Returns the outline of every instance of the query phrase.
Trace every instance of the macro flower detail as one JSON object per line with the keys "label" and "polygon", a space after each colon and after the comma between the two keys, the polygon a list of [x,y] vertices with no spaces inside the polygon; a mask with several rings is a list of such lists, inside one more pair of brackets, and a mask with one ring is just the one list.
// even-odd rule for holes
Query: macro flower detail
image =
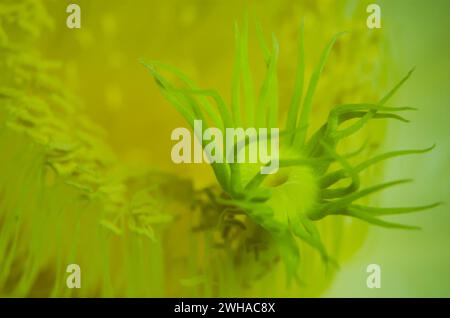
{"label": "macro flower detail", "polygon": [[[387,296],[448,295],[450,286],[441,278],[448,274],[448,214],[442,206],[429,213],[408,214],[433,208],[438,204],[421,205],[448,196],[449,159],[446,97],[448,49],[444,44],[446,3],[433,6],[414,0],[381,3],[381,29],[368,29],[367,1],[340,0],[160,1],[136,0],[126,5],[121,1],[77,1],[79,26],[67,22],[73,17],[65,1],[25,0],[1,0],[0,11],[0,297],[184,297],[337,297],[382,295]],[[395,231],[415,229],[423,225],[424,231]],[[402,74],[415,64],[418,70]],[[244,16],[243,24],[231,22]],[[156,60],[136,60],[140,56]]]}
{"label": "macro flower detail", "polygon": [[[298,42],[298,60],[294,90],[284,126],[280,126],[277,66],[279,54],[279,46],[274,34],[270,51],[265,41],[262,30],[257,23],[257,33],[266,64],[266,74],[258,94],[254,94],[249,62],[247,20],[242,32],[235,25],[235,62],[233,72],[231,101],[228,105],[214,89],[201,89],[186,75],[174,67],[155,61],[141,62],[148,68],[164,96],[183,116],[192,128],[195,120],[201,120],[221,129],[243,127],[277,127],[281,128],[280,139],[279,171],[273,174],[262,174],[260,170],[261,164],[212,162],[211,166],[224,193],[217,199],[224,207],[236,208],[249,216],[251,220],[270,233],[277,245],[285,264],[289,282],[293,277],[300,283],[302,278],[298,275],[299,255],[296,238],[300,239],[318,251],[325,263],[337,266],[337,262],[328,253],[314,222],[331,215],[344,215],[360,219],[371,224],[388,228],[413,229],[418,227],[389,222],[380,217],[419,211],[436,207],[438,203],[414,207],[382,208],[362,205],[357,201],[380,191],[410,181],[406,179],[392,181],[365,187],[361,186],[360,173],[371,166],[393,157],[424,153],[434,149],[401,150],[380,154],[362,162],[352,163],[362,150],[343,154],[338,151],[339,142],[355,134],[373,120],[388,119],[409,122],[398,113],[416,109],[409,107],[395,107],[386,105],[412,74],[412,70],[379,101],[337,105],[332,108],[325,123],[316,132],[311,132],[309,124],[313,109],[315,91],[327,60],[335,44],[345,33],[336,34],[325,48],[309,80],[305,86],[305,68],[304,29],[302,25]],[[235,142],[236,151],[247,151],[251,141],[247,136]]]}

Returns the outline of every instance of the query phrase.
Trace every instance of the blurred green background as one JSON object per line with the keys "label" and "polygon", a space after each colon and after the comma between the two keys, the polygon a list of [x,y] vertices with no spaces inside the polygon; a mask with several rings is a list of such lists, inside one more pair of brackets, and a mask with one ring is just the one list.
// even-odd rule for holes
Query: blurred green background
{"label": "blurred green background", "polygon": [[[231,69],[233,58],[232,35],[232,23],[241,17],[245,6],[240,2],[226,3],[215,0],[162,2],[154,6],[128,5],[114,1],[102,8],[94,2],[80,1],[84,14],[84,27],[78,33],[56,32],[48,42],[48,55],[65,61],[65,78],[76,93],[84,98],[88,113],[108,131],[109,140],[122,160],[130,164],[150,164],[194,178],[197,187],[214,181],[207,166],[173,166],[168,157],[171,143],[166,137],[173,127],[185,125],[180,115],[166,104],[148,75],[136,61],[141,57],[156,58],[173,63],[202,83],[228,94],[230,73],[223,72]],[[306,35],[310,63],[314,60],[328,37],[349,26],[343,22],[341,8],[357,8],[350,29],[358,36],[363,33],[383,34],[377,45],[387,45],[387,87],[394,85],[409,69],[416,67],[415,73],[395,98],[394,105],[418,107],[419,111],[408,114],[409,124],[388,123],[386,139],[378,153],[384,150],[426,148],[434,143],[438,146],[430,153],[391,160],[386,164],[382,179],[387,180],[414,178],[416,182],[383,192],[379,197],[379,206],[412,206],[438,201],[447,201],[450,196],[448,184],[450,177],[450,96],[448,92],[450,81],[450,43],[448,33],[450,22],[450,2],[446,0],[399,0],[393,1],[324,0],[320,1],[301,1],[299,6],[293,1],[255,1],[250,4],[267,31],[274,31],[282,43],[280,75],[289,82],[285,91],[289,91],[293,74],[291,66],[295,52],[295,29],[300,19],[306,15],[306,21],[314,21],[314,13],[323,20],[312,23]],[[343,266],[325,297],[381,297],[450,296],[450,214],[446,203],[431,211],[400,216],[396,219],[402,223],[420,225],[423,229],[419,231],[403,231],[372,227],[362,249]],[[382,11],[382,30],[368,30],[364,25],[367,14],[364,9],[368,3],[379,3]],[[366,266],[372,263],[381,265],[382,288],[369,290],[366,285]],[[364,86],[373,79],[373,69],[368,69],[366,78],[358,72],[349,72],[349,77],[355,73],[359,77],[336,83],[323,84],[323,91],[333,96],[332,87],[360,81]],[[353,48],[357,61],[371,63],[370,48],[361,46],[352,39],[345,44]],[[66,16],[63,9],[66,5],[65,1],[52,4],[57,24],[63,23]],[[317,103],[315,107],[330,103],[326,99]],[[161,134],[141,134],[150,129]],[[257,44],[254,40],[250,47],[257,52]],[[257,68],[256,79],[261,78],[262,72]],[[91,87],[95,83],[101,83],[98,90]],[[374,53],[374,60],[382,58],[380,54]],[[316,108],[319,118],[324,111]],[[135,16],[133,23],[128,19]]]}
{"label": "blurred green background", "polygon": [[[365,245],[339,273],[332,287],[324,296],[331,297],[450,297],[450,215],[448,206],[450,173],[450,93],[450,41],[448,32],[450,25],[450,2],[445,0],[422,1],[418,0],[397,0],[395,1],[376,1],[382,6],[382,27],[389,42],[392,56],[391,68],[402,71],[416,66],[416,71],[406,86],[395,98],[396,104],[418,107],[420,111],[409,115],[411,123],[404,125],[388,125],[386,148],[392,149],[428,146],[435,142],[437,147],[431,153],[421,156],[393,160],[386,165],[385,176],[393,179],[405,177],[411,177],[415,179],[414,183],[383,193],[380,204],[393,206],[401,204],[412,205],[435,200],[445,201],[443,205],[427,213],[404,215],[400,217],[404,223],[421,225],[423,229],[419,231],[404,231],[388,230],[371,227]],[[366,284],[366,265],[373,263],[381,265],[381,289],[367,289]]]}

